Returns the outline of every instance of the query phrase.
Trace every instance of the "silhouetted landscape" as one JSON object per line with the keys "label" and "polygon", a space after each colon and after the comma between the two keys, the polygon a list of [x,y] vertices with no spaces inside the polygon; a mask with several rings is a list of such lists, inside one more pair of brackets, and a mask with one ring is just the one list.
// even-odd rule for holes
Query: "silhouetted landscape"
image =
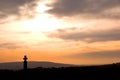
{"label": "silhouetted landscape", "polygon": [[[49,68],[54,67],[58,68],[63,67],[69,67],[74,66],[76,65],[68,64],[58,63],[52,62],[42,61],[38,62],[40,61],[29,61],[27,65],[28,65],[28,68],[33,68],[40,67]],[[6,63],[0,63],[0,69],[14,70],[18,70],[23,69],[23,62],[8,62]]]}
{"label": "silhouetted landscape", "polygon": [[1,68],[0,73],[1,78],[0,76],[0,78],[4,80],[9,80],[7,79],[12,80],[120,80],[120,63],[117,63],[113,64],[104,65],[88,66],[78,66],[74,67],[76,66],[70,67],[52,67],[46,68],[40,67],[28,69],[27,69],[26,73],[25,71],[21,69],[22,70],[2,70]]}

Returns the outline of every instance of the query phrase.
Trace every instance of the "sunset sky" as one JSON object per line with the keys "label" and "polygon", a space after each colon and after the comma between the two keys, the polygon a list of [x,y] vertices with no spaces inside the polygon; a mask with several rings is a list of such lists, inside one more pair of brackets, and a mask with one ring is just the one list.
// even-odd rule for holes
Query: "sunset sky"
{"label": "sunset sky", "polygon": [[120,62],[120,0],[0,0],[0,63],[4,62],[23,61],[22,59],[24,55],[27,55],[29,61],[48,61],[61,63],[76,64],[104,64]]}

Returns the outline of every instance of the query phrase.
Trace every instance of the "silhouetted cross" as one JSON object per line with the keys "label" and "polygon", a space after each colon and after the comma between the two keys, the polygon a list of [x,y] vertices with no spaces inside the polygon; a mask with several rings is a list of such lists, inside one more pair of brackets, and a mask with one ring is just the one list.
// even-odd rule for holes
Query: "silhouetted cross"
{"label": "silhouetted cross", "polygon": [[23,59],[24,61],[28,61],[26,60],[28,59],[25,55]]}
{"label": "silhouetted cross", "polygon": [[23,59],[24,61],[24,66],[23,64],[24,69],[25,73],[27,69],[27,59],[28,59],[26,55],[25,55]]}

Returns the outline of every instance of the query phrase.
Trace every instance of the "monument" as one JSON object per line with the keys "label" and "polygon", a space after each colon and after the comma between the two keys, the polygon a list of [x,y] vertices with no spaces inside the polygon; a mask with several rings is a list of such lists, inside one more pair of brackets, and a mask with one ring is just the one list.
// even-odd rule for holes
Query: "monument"
{"label": "monument", "polygon": [[28,59],[26,55],[25,55],[23,59],[24,61],[24,63],[23,66],[25,72],[27,69],[27,59]]}

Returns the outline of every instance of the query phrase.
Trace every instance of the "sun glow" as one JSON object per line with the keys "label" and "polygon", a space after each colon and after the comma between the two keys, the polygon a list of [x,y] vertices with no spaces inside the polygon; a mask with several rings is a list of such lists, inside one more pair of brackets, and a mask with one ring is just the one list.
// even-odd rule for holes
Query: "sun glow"
{"label": "sun glow", "polygon": [[25,29],[32,32],[41,31],[48,31],[53,30],[58,28],[60,23],[59,22],[59,21],[54,18],[50,18],[45,14],[41,14],[39,15],[35,18],[33,20],[25,21],[24,25],[24,29]]}
{"label": "sun glow", "polygon": [[24,30],[31,31],[29,32],[33,32],[42,31],[40,32],[55,30],[53,29],[57,29],[61,26],[60,25],[59,19],[58,21],[55,17],[51,17],[51,15],[47,14],[46,11],[47,10],[51,8],[45,5],[47,2],[42,2],[44,3],[38,3],[38,5],[36,9],[37,14],[38,13],[35,18],[30,20],[24,21]]}
{"label": "sun glow", "polygon": [[[60,20],[56,19],[58,18],[52,17],[51,16],[51,15],[46,13],[46,9],[47,10],[50,8],[46,6],[45,7],[45,3],[38,3],[38,5],[36,9],[37,14],[36,14],[34,18],[30,19],[25,20],[27,19],[25,19],[17,23],[17,20],[16,23],[11,23],[11,27],[12,26],[16,27],[12,29],[10,28],[11,30],[12,31],[23,32],[23,34],[18,34],[20,35],[16,38],[18,42],[19,41],[24,42],[24,45],[31,46],[32,44],[32,46],[36,44],[42,42],[44,42],[49,39],[44,35],[43,31],[44,32],[50,31],[60,28],[62,24],[61,24]],[[8,25],[10,26],[10,24]],[[15,35],[14,33],[13,35]]]}

